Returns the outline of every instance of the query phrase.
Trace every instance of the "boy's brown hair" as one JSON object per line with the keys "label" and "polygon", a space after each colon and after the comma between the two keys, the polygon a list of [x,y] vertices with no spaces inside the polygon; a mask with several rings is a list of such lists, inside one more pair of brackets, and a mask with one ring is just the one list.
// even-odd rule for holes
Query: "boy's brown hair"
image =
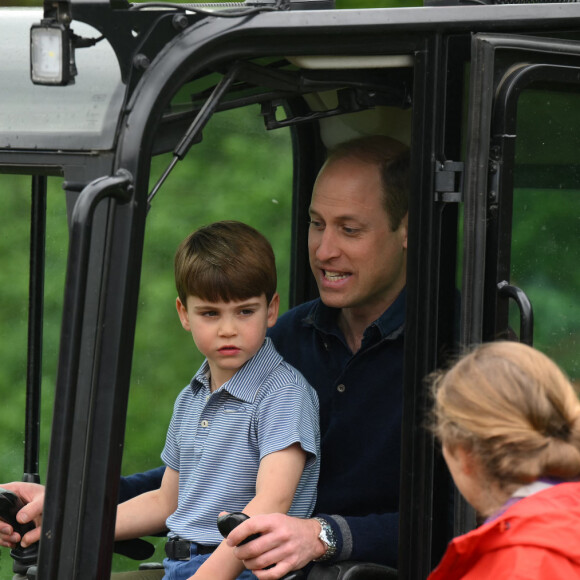
{"label": "boy's brown hair", "polygon": [[268,240],[255,229],[248,225],[237,221],[220,221],[200,228],[188,236],[178,247],[175,257],[175,279],[178,295],[183,305],[187,306],[187,296],[194,296],[213,302],[226,302],[243,300],[265,294],[268,305],[276,291],[277,278],[274,252]]}

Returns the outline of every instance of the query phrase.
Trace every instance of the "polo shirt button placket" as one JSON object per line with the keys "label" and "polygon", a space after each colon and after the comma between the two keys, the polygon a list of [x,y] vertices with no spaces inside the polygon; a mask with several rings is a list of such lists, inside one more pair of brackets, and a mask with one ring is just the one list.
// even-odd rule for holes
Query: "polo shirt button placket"
{"label": "polo shirt button placket", "polygon": [[204,420],[201,421],[200,424],[202,428],[207,428],[209,425],[209,421],[204,419]]}

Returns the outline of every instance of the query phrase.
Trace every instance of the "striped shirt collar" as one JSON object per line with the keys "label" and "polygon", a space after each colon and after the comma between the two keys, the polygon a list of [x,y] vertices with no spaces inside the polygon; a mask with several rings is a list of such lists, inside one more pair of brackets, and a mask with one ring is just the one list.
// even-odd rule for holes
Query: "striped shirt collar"
{"label": "striped shirt collar", "polygon": [[[258,352],[251,358],[235,373],[233,377],[217,389],[216,393],[225,390],[231,395],[239,399],[250,403],[254,401],[259,386],[264,383],[266,378],[283,360],[282,356],[277,352],[270,338],[267,337]],[[209,378],[210,370],[207,358],[189,384],[194,392],[204,387],[210,390],[210,382]]]}

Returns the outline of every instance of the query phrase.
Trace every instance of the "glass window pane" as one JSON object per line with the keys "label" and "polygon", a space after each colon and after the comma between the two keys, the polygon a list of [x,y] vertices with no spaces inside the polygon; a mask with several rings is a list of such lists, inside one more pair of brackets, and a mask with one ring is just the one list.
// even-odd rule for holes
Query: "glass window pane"
{"label": "glass window pane", "polygon": [[[532,303],[534,311],[534,346],[545,352],[563,366],[572,379],[580,379],[580,353],[578,347],[578,323],[580,319],[580,303],[577,298],[580,288],[580,243],[580,109],[580,96],[574,86],[556,90],[531,90],[523,92],[518,105],[515,185],[513,208],[511,283],[523,289]],[[519,319],[512,305],[510,315],[510,326],[519,329]]]}

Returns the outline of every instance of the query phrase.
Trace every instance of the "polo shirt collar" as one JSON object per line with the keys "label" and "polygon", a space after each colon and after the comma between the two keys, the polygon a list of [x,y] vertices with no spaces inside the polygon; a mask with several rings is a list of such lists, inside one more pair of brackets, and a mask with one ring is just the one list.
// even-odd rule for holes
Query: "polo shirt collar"
{"label": "polo shirt collar", "polygon": [[[369,326],[365,332],[365,336],[370,332],[378,333],[380,339],[387,338],[395,338],[403,333],[405,316],[406,296],[406,287],[404,287],[392,305],[376,320]],[[338,317],[340,309],[326,306],[320,299],[317,299],[303,321],[306,326],[312,326],[317,330],[323,333],[336,336],[342,340],[342,333],[338,325]]]}
{"label": "polo shirt collar", "polygon": [[[266,337],[263,344],[256,354],[245,363],[234,375],[234,376],[215,392],[225,390],[231,395],[239,399],[249,403],[253,402],[259,387],[274,368],[278,366],[283,359],[281,355],[277,352],[270,338]],[[210,382],[209,378],[210,370],[207,358],[201,366],[193,378],[190,385],[194,392],[203,387],[210,389]]]}

